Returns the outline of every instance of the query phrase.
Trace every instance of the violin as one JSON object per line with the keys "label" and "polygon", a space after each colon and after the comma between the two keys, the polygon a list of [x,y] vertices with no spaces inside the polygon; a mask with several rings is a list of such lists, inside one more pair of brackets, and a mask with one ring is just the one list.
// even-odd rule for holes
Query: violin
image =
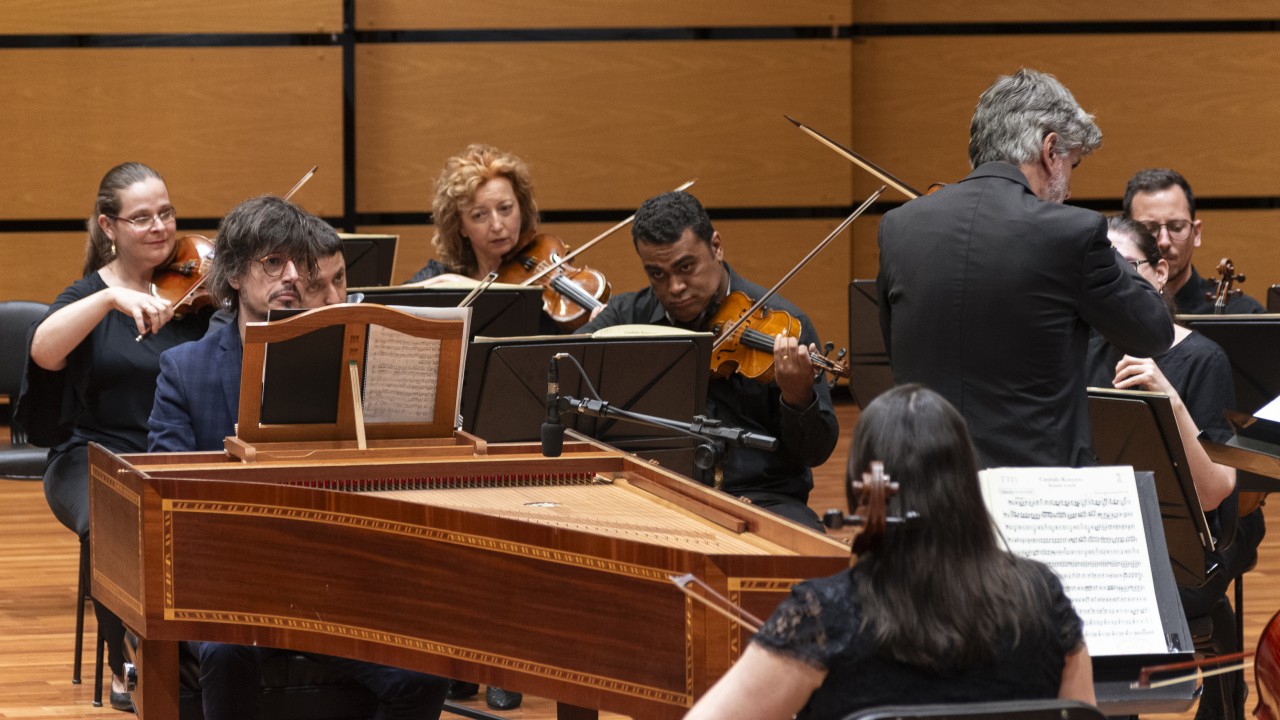
{"label": "violin", "polygon": [[178,317],[213,305],[212,297],[203,286],[203,280],[210,268],[215,243],[204,235],[192,234],[180,238],[176,241],[174,251],[168,263],[157,270],[153,275],[151,286],[152,295],[169,301]]}
{"label": "violin", "polygon": [[504,262],[498,271],[498,281],[518,285],[540,284],[543,288],[543,310],[562,330],[573,331],[590,320],[591,312],[606,303],[611,294],[611,286],[603,274],[586,266],[575,267],[567,263],[568,250],[561,238],[548,234],[538,234],[512,257]]}
{"label": "violin", "polygon": [[[744,294],[735,292],[725,298],[712,321],[712,328],[717,337],[712,346],[712,371],[720,377],[727,377],[738,371],[763,383],[773,381],[773,354],[774,338],[782,332],[770,332],[763,328],[770,325],[799,337],[799,322],[787,313],[765,308],[765,304],[788,281],[858,217],[868,209],[886,188],[881,186],[794,267],[748,308],[742,309],[749,301]],[[822,372],[844,373],[838,376],[848,377],[848,367],[841,362],[845,353],[843,349],[835,362],[817,354],[810,354],[811,362],[820,367]],[[733,299],[735,294],[748,301]],[[829,344],[824,352],[830,352],[833,345]],[[754,322],[756,328],[745,327]]]}
{"label": "violin", "polygon": [[872,461],[868,472],[863,472],[861,480],[853,480],[850,484],[850,503],[854,509],[853,515],[846,515],[840,510],[830,509],[823,515],[823,524],[828,528],[837,530],[847,526],[864,528],[853,541],[852,549],[855,554],[863,554],[876,546],[889,525],[905,523],[920,517],[914,510],[894,515],[889,513],[889,502],[899,493],[899,484],[895,482],[885,473],[883,461]]}
{"label": "violin", "polygon": [[[174,309],[175,318],[214,305],[213,296],[203,287],[211,265],[214,252],[214,241],[202,235],[192,234],[177,239],[172,255],[166,264],[154,272],[150,288],[152,295],[168,301]],[[287,201],[315,175],[319,165],[312,167],[282,198]],[[140,342],[146,336],[145,332],[135,337],[135,341]]]}
{"label": "violin", "polygon": [[[711,363],[713,376],[725,379],[736,372],[766,385],[774,380],[773,354],[774,338],[779,335],[798,337],[802,331],[801,321],[785,311],[761,307],[735,330],[727,342],[713,351]],[[712,321],[712,332],[718,335],[751,309],[752,301],[744,292],[734,291],[729,294],[720,305]],[[834,361],[820,354],[810,354],[810,359],[817,368],[838,378],[848,378],[850,373],[848,364],[842,360],[846,351],[842,351]],[[830,353],[832,345],[828,344],[826,352]]]}
{"label": "violin", "polygon": [[1242,283],[1246,280],[1244,274],[1236,274],[1233,262],[1227,258],[1222,258],[1217,266],[1216,271],[1219,277],[1215,291],[1205,293],[1205,298],[1213,301],[1213,314],[1225,314],[1227,302],[1232,298],[1242,294],[1242,290],[1233,286],[1236,282]]}
{"label": "violin", "polygon": [[[544,310],[563,330],[572,331],[587,323],[593,311],[604,304],[610,296],[611,287],[603,274],[584,266],[581,270],[572,267],[567,262],[632,222],[635,217],[634,213],[570,253],[559,238],[549,235],[536,235],[532,242],[499,268],[499,281],[525,286],[537,283],[544,287]],[[697,180],[689,180],[674,190],[679,192],[691,187]]]}

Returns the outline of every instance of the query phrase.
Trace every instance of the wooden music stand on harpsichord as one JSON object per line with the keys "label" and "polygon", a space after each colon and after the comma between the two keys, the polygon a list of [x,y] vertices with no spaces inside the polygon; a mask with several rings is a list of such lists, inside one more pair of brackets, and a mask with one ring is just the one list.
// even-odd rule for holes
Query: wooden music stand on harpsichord
{"label": "wooden music stand on harpsichord", "polygon": [[[850,547],[602,443],[577,435],[558,458],[543,458],[536,443],[487,443],[458,435],[446,418],[424,425],[430,438],[405,438],[402,429],[371,431],[370,448],[359,452],[337,427],[325,437],[282,435],[286,429],[250,425],[241,413],[241,435],[227,450],[252,449],[252,463],[234,452],[117,455],[95,444],[90,447],[90,475],[93,597],[118,614],[139,639],[136,705],[145,720],[175,720],[178,716],[178,643],[203,640],[330,654],[489,684],[557,700],[559,718],[595,718],[601,708],[637,718],[678,719],[743,652],[751,635],[739,623],[685,595],[671,578],[691,573],[756,616],[768,616],[797,581],[843,571],[850,564]],[[349,327],[379,318],[340,307],[336,317]],[[287,333],[256,329],[252,346]],[[263,363],[255,349],[251,361],[260,379]],[[260,392],[259,382],[247,380],[245,393]]]}
{"label": "wooden music stand on harpsichord", "polygon": [[[423,451],[429,448],[474,447],[479,439],[456,430],[461,389],[461,374],[467,345],[469,312],[464,309],[398,308],[368,304],[341,304],[310,310],[278,321],[246,325],[237,433],[226,439],[226,452],[248,463],[269,458],[296,458],[307,452],[321,458],[357,457],[368,458]],[[268,415],[269,404],[286,405],[300,401],[319,406],[319,414],[309,418],[291,418],[292,422],[272,422]],[[342,327],[340,341],[326,344],[321,333]],[[283,372],[271,372],[271,362],[279,357]],[[273,384],[270,393],[263,393],[269,377]],[[410,309],[426,316],[409,314]]]}

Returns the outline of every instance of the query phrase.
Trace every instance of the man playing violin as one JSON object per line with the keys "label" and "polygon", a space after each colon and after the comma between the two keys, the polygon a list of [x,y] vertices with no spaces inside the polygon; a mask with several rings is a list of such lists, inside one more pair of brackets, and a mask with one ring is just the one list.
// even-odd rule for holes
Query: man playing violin
{"label": "man playing violin", "polygon": [[[717,482],[724,490],[773,512],[816,529],[822,527],[815,513],[806,506],[813,483],[810,469],[825,462],[835,447],[839,431],[828,387],[816,374],[810,354],[817,352],[818,336],[808,318],[796,306],[775,295],[766,307],[787,312],[801,321],[800,337],[776,336],[773,349],[774,381],[764,384],[737,374],[710,380],[706,414],[728,425],[778,438],[781,447],[773,452],[744,448],[731,448],[717,470]],[[613,297],[607,306],[578,332],[590,332],[618,324],[653,324],[707,331],[721,302],[732,292],[742,292],[754,301],[767,291],[736,273],[725,261],[722,240],[699,201],[687,192],[670,192],[649,199],[638,209],[632,230],[634,245],[649,280],[649,288]]]}
{"label": "man playing violin", "polygon": [[1105,219],[1096,212],[1064,205],[1074,167],[1101,142],[1101,131],[1054,77],[1026,69],[1000,79],[982,94],[971,122],[970,157],[974,170],[968,177],[885,214],[879,228],[880,268],[877,283],[882,330],[896,383],[920,383],[940,393],[966,417],[983,466],[1082,466],[1094,463],[1087,403],[1085,355],[1091,325],[1127,354],[1148,357],[1167,350],[1173,339],[1172,324],[1159,293],[1116,255],[1107,238]]}
{"label": "man playing violin", "polygon": [[[162,355],[154,405],[149,422],[149,452],[222,450],[224,437],[234,434],[238,412],[244,329],[248,322],[266,321],[269,309],[317,307],[345,300],[345,269],[341,240],[329,225],[286,201],[269,195],[242,202],[223,219],[218,234],[208,288],[224,306],[235,311],[235,321]],[[213,643],[191,643],[187,645],[199,661],[204,716],[208,720],[262,718],[261,658],[278,650]],[[440,714],[447,688],[446,679],[349,659],[311,655],[314,660],[333,666],[353,681],[364,685],[379,698],[379,716],[433,718]]]}
{"label": "man playing violin", "polygon": [[[1192,257],[1202,240],[1202,220],[1195,218],[1195,196],[1187,180],[1179,173],[1170,169],[1154,168],[1141,170],[1132,177],[1126,186],[1123,203],[1124,215],[1140,223],[1156,237],[1162,255],[1169,264],[1169,278],[1164,292],[1173,293],[1177,314],[1211,314],[1215,312],[1213,300],[1218,281],[1201,277],[1192,264]],[[1243,292],[1226,298],[1225,314],[1265,313],[1265,309],[1258,301]]]}

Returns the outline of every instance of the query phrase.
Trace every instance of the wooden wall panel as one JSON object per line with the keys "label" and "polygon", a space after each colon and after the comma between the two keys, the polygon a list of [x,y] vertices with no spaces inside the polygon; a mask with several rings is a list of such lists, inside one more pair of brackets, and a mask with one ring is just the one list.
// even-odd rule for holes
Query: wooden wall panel
{"label": "wooden wall panel", "polygon": [[[12,300],[25,299],[50,302],[66,287],[79,277],[83,266],[86,233],[82,232],[0,232],[0,300]],[[178,230],[178,236],[197,233],[212,237],[215,233],[215,228],[199,229],[185,227]]]}
{"label": "wooden wall panel", "polygon": [[850,23],[853,2],[835,0],[793,0],[787,4],[760,1],[709,0],[691,3],[678,0],[564,0],[552,4],[532,3],[522,0],[494,0],[484,3],[428,3],[417,0],[361,0],[356,7],[356,27],[363,30],[404,29],[584,28],[640,27],[644,28],[693,27],[834,25]]}
{"label": "wooden wall panel", "polygon": [[28,300],[51,303],[61,291],[79,277],[83,265],[86,233],[0,233],[0,300]]}
{"label": "wooden wall panel", "polygon": [[82,0],[6,0],[0,33],[44,35],[59,34],[229,33],[340,32],[342,27],[342,0],[273,0],[266,2],[251,0],[133,0],[127,2],[86,2]]}
{"label": "wooden wall panel", "polygon": [[[768,289],[839,223],[839,219],[807,220],[744,220],[716,221],[712,210],[713,222],[723,238],[726,259],[737,272]],[[779,292],[808,313],[821,337],[843,346],[847,344],[847,305],[844,299],[851,261],[852,238],[846,234],[836,238],[821,255],[803,269]],[[644,288],[648,282],[635,253],[629,230],[624,229],[579,256],[584,264],[605,274],[616,294]],[[400,234],[401,239],[397,247],[395,281],[404,282],[436,254],[428,241],[433,232],[432,226],[370,226],[360,228],[360,232]],[[548,223],[541,226],[542,231],[557,235],[572,247],[576,247],[609,227],[611,223]]]}
{"label": "wooden wall panel", "polygon": [[432,184],[446,158],[473,142],[486,142],[521,155],[532,167],[542,209],[634,208],[646,198],[697,176],[696,194],[707,204],[724,207],[837,205],[850,203],[851,167],[784,121],[784,111],[843,138],[850,134],[850,41],[825,41],[620,42],[393,45],[365,45],[357,48],[356,108],[358,210],[362,212],[422,211],[429,209]]}
{"label": "wooden wall panel", "polygon": [[1128,0],[1122,3],[1111,0],[1075,0],[1071,2],[1010,2],[1006,0],[976,0],[960,3],[949,0],[915,0],[909,3],[898,0],[858,0],[853,7],[854,23],[944,23],[1142,21],[1276,19],[1280,14],[1274,0],[1233,0],[1229,2],[1206,3],[1201,0]]}
{"label": "wooden wall panel", "polygon": [[[1174,166],[1187,176],[1199,196],[1280,196],[1280,146],[1266,141],[1280,125],[1280,44],[1271,33],[1200,34],[881,37],[855,40],[853,49],[854,83],[852,148],[921,189],[936,180],[951,181],[968,174],[968,126],[979,94],[999,76],[1025,66],[1057,74],[1085,109],[1095,113],[1105,138],[1101,149],[1082,164],[1072,183],[1077,198],[1117,198],[1134,171],[1149,166]],[[875,181],[859,173],[854,195],[868,192]]]}
{"label": "wooden wall panel", "polygon": [[313,164],[321,169],[297,200],[317,214],[342,214],[341,49],[325,47],[263,47],[253,48],[42,49],[0,51],[0,95],[14,112],[0,113],[0,137],[22,140],[6,144],[5,162],[21,170],[0,176],[0,219],[76,218],[88,215],[101,176],[119,161],[138,160],[150,164],[167,177],[174,206],[185,217],[219,217],[243,198],[267,192],[284,193]]}

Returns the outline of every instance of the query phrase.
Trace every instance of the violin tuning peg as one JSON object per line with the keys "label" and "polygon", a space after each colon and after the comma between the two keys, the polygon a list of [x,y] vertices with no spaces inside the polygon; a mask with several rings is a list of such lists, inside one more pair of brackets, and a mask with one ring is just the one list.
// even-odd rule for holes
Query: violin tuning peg
{"label": "violin tuning peg", "polygon": [[824,344],[823,351],[822,355],[829,355],[833,350],[835,346],[833,342],[829,341]]}

